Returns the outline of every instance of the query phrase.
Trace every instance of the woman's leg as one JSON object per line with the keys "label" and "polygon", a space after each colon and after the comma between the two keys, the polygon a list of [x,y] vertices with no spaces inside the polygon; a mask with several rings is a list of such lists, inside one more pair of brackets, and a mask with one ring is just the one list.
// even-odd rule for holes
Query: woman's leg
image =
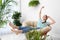
{"label": "woman's leg", "polygon": [[44,35],[44,40],[46,39],[47,34]]}
{"label": "woman's leg", "polygon": [[10,22],[9,24],[11,28],[12,27],[14,29],[18,29],[19,27],[15,25]]}
{"label": "woman's leg", "polygon": [[47,34],[51,29],[51,27],[46,27],[42,29],[41,28],[42,33],[44,36],[44,40],[46,39]]}
{"label": "woman's leg", "polygon": [[51,27],[47,27],[49,26],[46,27],[42,29],[41,30],[44,35],[48,33],[51,29]]}
{"label": "woman's leg", "polygon": [[19,27],[21,28],[16,30],[14,29],[11,30],[17,34],[21,33],[25,33],[31,30],[31,28],[29,27]]}

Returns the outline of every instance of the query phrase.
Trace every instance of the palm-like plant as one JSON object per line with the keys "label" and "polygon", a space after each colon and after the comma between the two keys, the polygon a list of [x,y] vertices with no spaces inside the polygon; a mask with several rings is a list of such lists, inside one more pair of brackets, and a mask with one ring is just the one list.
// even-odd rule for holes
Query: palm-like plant
{"label": "palm-like plant", "polygon": [[42,40],[42,32],[41,31],[33,30],[34,31],[30,31],[26,33],[26,36],[27,40]]}
{"label": "palm-like plant", "polygon": [[17,3],[15,1],[11,0],[0,0],[0,27],[2,27],[6,22],[7,24],[7,19],[5,19],[6,17],[5,18],[6,14],[7,14],[11,12],[11,9],[8,7],[12,5],[8,4],[11,2]]}

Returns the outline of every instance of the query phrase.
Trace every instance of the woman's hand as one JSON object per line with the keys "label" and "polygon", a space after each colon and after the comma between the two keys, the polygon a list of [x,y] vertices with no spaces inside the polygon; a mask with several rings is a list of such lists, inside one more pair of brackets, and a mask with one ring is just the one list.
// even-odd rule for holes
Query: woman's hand
{"label": "woman's hand", "polygon": [[45,6],[42,6],[40,12],[41,12],[44,7]]}
{"label": "woman's hand", "polygon": [[44,8],[44,6],[41,7]]}
{"label": "woman's hand", "polygon": [[49,18],[50,18],[50,16],[46,16]]}

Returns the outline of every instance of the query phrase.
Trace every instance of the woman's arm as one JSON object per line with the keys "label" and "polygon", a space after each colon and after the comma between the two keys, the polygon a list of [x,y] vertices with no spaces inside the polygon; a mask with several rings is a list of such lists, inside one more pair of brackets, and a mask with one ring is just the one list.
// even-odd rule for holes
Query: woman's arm
{"label": "woman's arm", "polygon": [[44,7],[43,5],[39,13],[39,18],[41,18],[41,14],[42,10]]}
{"label": "woman's arm", "polygon": [[56,23],[54,19],[53,19],[49,16],[47,17],[51,20],[50,25],[54,24],[55,23]]}

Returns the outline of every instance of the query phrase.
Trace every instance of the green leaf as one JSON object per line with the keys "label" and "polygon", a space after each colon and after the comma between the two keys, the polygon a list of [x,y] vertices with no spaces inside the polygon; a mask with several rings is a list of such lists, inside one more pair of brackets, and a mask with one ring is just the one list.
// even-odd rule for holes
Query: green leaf
{"label": "green leaf", "polygon": [[41,3],[38,1],[30,1],[29,4],[29,6],[36,6]]}
{"label": "green leaf", "polygon": [[27,40],[41,40],[42,39],[40,33],[42,33],[36,30],[32,30],[34,31],[30,31],[26,33],[26,36]]}
{"label": "green leaf", "polygon": [[0,0],[0,5],[2,5],[2,0]]}
{"label": "green leaf", "polygon": [[12,19],[19,19],[21,17],[21,13],[19,12],[15,12],[12,17]]}
{"label": "green leaf", "polygon": [[19,20],[15,20],[13,21],[14,25],[19,26],[21,26],[22,25]]}
{"label": "green leaf", "polygon": [[[5,18],[3,18],[5,15],[10,13],[11,11],[12,10],[7,8],[11,6],[11,5],[8,4],[11,2],[15,4],[16,2],[12,0],[6,0],[2,1],[4,0],[0,0],[0,27],[2,27],[6,22],[6,20],[2,20]],[[1,2],[3,1],[3,3]]]}
{"label": "green leaf", "polygon": [[7,23],[7,20],[3,21],[4,20],[0,20],[0,27],[1,29],[4,25],[5,24]]}

